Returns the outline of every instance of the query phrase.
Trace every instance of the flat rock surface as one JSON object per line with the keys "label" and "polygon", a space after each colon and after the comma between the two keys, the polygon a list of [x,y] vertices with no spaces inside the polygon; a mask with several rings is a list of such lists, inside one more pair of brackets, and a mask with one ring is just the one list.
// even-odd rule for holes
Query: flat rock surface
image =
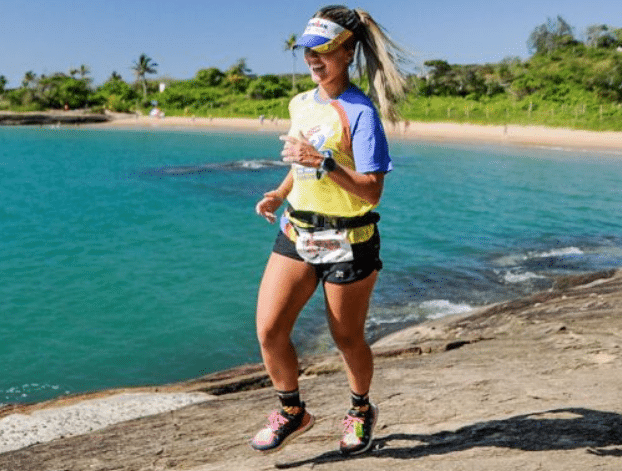
{"label": "flat rock surface", "polygon": [[[464,316],[416,326],[383,339],[374,346],[377,365],[371,397],[381,409],[372,451],[362,456],[347,459],[335,451],[349,398],[347,383],[337,357],[325,356],[303,360],[301,390],[309,409],[316,415],[316,426],[278,453],[264,456],[251,451],[247,443],[277,403],[261,366],[251,365],[180,384],[161,387],[150,392],[204,392],[218,397],[175,410],[123,422],[90,433],[70,436],[0,454],[0,471],[156,470],[175,469],[210,470],[318,469],[323,470],[544,470],[583,471],[589,469],[620,471],[622,460],[622,274],[610,272],[588,278],[561,280],[555,289],[524,299],[495,305]],[[0,415],[24,414],[86,400],[90,396],[69,398],[1,411]]]}

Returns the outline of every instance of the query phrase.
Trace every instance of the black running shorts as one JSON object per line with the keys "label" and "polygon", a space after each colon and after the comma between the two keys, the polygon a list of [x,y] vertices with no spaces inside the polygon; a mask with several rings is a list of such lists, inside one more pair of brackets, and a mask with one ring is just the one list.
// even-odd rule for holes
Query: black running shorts
{"label": "black running shorts", "polygon": [[[309,264],[315,268],[318,279],[322,281],[337,284],[346,284],[361,280],[369,276],[375,270],[381,271],[383,265],[380,259],[380,236],[376,226],[374,234],[368,241],[352,245],[354,260],[348,262],[344,262],[324,264]],[[298,253],[294,244],[281,230],[277,237],[273,248],[273,252],[300,261],[305,261]]]}

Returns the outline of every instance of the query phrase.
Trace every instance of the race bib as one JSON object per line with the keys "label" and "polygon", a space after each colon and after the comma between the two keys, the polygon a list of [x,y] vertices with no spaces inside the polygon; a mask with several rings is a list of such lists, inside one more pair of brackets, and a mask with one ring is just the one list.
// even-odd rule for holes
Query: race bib
{"label": "race bib", "polygon": [[296,244],[296,249],[299,255],[306,261],[312,264],[319,264],[345,262],[352,261],[353,257],[352,247],[347,238],[347,230],[328,229],[324,230],[310,232],[299,229]]}

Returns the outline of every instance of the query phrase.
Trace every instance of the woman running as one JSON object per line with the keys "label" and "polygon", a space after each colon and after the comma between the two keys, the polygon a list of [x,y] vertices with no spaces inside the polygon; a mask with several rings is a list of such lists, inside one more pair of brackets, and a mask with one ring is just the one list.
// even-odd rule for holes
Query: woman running
{"label": "woman running", "polygon": [[[367,12],[339,6],[328,6],[318,10],[295,45],[304,49],[304,58],[317,88],[293,97],[289,106],[291,125],[288,135],[284,137],[283,160],[292,164],[291,169],[279,187],[265,194],[256,206],[256,212],[274,224],[276,210],[287,200],[287,206],[280,221],[280,229],[259,289],[257,312],[257,331],[264,363],[283,407],[270,416],[268,425],[251,440],[251,448],[264,452],[275,451],[291,439],[313,427],[314,419],[301,400],[298,387],[298,360],[290,335],[297,317],[320,283],[323,285],[328,323],[333,339],[343,359],[351,394],[352,405],[346,415],[340,449],[345,454],[360,454],[371,447],[373,429],[378,417],[378,408],[368,399],[373,373],[373,357],[363,332],[371,294],[382,264],[379,254],[380,238],[377,226],[379,215],[373,211],[382,195],[385,174],[392,170],[385,133],[372,99],[376,101],[383,117],[393,120],[396,116],[394,104],[404,94],[405,78],[398,65],[402,53]],[[354,62],[368,81],[370,98],[350,82],[349,68]]]}

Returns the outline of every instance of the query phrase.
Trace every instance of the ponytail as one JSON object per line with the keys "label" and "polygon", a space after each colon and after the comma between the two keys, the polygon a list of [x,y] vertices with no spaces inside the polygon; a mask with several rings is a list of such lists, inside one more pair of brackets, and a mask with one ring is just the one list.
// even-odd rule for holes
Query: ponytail
{"label": "ponytail", "polygon": [[402,68],[403,64],[407,62],[408,53],[391,40],[382,27],[367,12],[360,9],[351,10],[343,6],[328,6],[317,12],[314,16],[328,19],[354,32],[351,47],[355,47],[355,61],[358,74],[361,78],[366,77],[369,84],[368,94],[377,104],[381,115],[393,122],[397,121],[399,117],[396,107],[397,102],[404,98],[407,84],[406,75]]}
{"label": "ponytail", "polygon": [[406,81],[405,74],[400,67],[404,60],[405,54],[400,47],[391,40],[380,25],[364,10],[355,10],[361,21],[362,27],[359,33],[359,41],[356,54],[356,60],[359,76],[363,77],[363,65],[369,84],[368,92],[372,98],[377,101],[381,115],[394,123],[398,118],[396,107],[397,102],[405,97]]}

